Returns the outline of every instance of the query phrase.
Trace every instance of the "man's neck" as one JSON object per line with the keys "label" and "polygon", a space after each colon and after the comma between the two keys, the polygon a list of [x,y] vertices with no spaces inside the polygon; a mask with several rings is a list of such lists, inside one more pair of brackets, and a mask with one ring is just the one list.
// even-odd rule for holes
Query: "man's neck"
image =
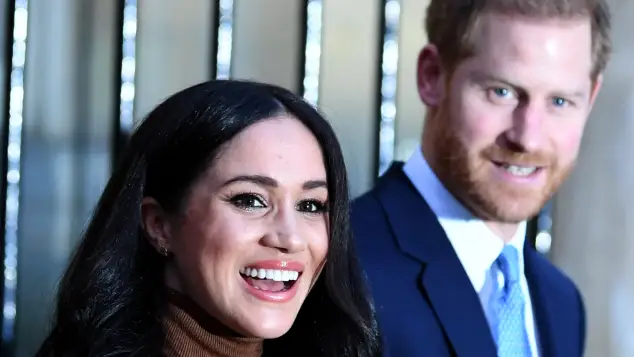
{"label": "man's neck", "polygon": [[513,239],[516,234],[519,227],[519,223],[508,223],[488,221],[484,221],[485,225],[493,232],[498,236],[503,239],[505,243],[509,243]]}

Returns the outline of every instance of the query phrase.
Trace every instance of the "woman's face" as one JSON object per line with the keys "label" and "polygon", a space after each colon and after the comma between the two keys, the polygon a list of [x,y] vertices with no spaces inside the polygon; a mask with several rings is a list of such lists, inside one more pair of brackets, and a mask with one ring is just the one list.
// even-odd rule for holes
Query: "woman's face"
{"label": "woman's face", "polygon": [[174,276],[171,284],[189,295],[213,316],[232,329],[246,336],[276,338],[287,332],[293,323],[327,254],[329,233],[327,212],[328,196],[325,168],[320,147],[312,133],[296,119],[282,116],[254,124],[234,138],[222,151],[212,165],[192,187],[183,216],[173,222],[169,231],[169,250],[174,254]]}

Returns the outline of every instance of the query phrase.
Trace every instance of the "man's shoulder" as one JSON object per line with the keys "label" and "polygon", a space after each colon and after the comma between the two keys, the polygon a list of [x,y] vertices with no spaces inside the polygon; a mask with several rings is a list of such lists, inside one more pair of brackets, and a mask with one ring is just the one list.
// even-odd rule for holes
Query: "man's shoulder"
{"label": "man's shoulder", "polygon": [[351,215],[353,218],[367,214],[370,211],[375,211],[380,209],[380,202],[376,194],[376,188],[372,188],[351,201],[350,210]]}
{"label": "man's shoulder", "polygon": [[377,228],[387,224],[387,218],[380,200],[373,189],[356,198],[351,202],[350,209],[350,215],[352,230],[357,239],[372,239],[377,231]]}
{"label": "man's shoulder", "polygon": [[551,288],[560,290],[564,290],[570,293],[577,293],[578,289],[576,285],[572,279],[559,267],[552,262],[543,255],[539,253],[536,253],[535,264],[539,265],[539,270],[547,275],[547,277],[541,277],[546,279],[540,279],[543,281],[548,281]]}
{"label": "man's shoulder", "polygon": [[532,284],[529,280],[529,287],[539,300],[537,304],[542,304],[542,309],[547,305],[547,309],[541,311],[547,313],[546,319],[553,329],[557,329],[556,338],[569,348],[567,355],[582,355],[584,350],[587,327],[585,305],[579,289],[572,279],[561,269],[545,257],[534,252],[537,258],[533,259],[533,266],[526,273],[531,276]]}
{"label": "man's shoulder", "polygon": [[373,188],[352,200],[350,207],[350,221],[354,239],[357,244],[357,250],[363,260],[372,263],[375,257],[395,248],[395,239],[389,216],[389,213],[384,201],[385,197],[380,191],[385,189],[379,181]]}
{"label": "man's shoulder", "polygon": [[403,166],[403,162],[394,162],[388,170],[376,180],[375,184],[371,188],[352,200],[351,205],[351,213],[353,217],[358,216],[364,216],[370,213],[376,213],[383,209],[380,198],[382,192],[384,194],[391,189],[393,183],[401,181],[405,176],[402,170]]}
{"label": "man's shoulder", "polygon": [[[534,279],[537,280],[546,294],[552,298],[558,309],[565,310],[578,318],[584,319],[585,309],[583,298],[578,287],[571,277],[566,274],[563,270],[544,256],[535,252],[537,257],[534,261],[535,266],[532,268],[539,272],[539,274],[535,274]],[[536,272],[526,272],[530,274]],[[585,322],[581,322],[583,325]]]}

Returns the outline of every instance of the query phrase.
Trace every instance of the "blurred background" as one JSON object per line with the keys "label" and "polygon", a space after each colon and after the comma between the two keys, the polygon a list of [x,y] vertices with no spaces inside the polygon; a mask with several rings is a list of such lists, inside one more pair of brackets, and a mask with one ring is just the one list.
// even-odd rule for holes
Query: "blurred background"
{"label": "blurred background", "polygon": [[[424,112],[415,89],[415,64],[417,53],[427,40],[422,27],[427,0],[73,0],[0,0],[0,62],[1,164],[0,237],[3,266],[2,293],[2,357],[32,357],[47,330],[56,284],[133,125],[167,96],[187,86],[211,78],[242,78],[274,83],[296,91],[319,107],[329,117],[343,144],[354,197],[368,189],[392,160],[405,160],[419,143]],[[588,312],[589,335],[587,356],[634,357],[634,89],[634,24],[630,20],[634,13],[634,0],[613,0],[615,55],[605,76],[605,83],[584,136],[579,165],[560,193],[531,224],[531,237],[538,249],[573,278],[583,291]]]}

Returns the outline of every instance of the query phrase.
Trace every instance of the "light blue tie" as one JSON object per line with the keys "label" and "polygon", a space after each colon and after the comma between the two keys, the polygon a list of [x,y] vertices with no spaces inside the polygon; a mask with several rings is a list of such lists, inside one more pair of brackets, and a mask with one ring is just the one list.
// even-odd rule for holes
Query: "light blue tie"
{"label": "light blue tie", "polygon": [[519,261],[518,252],[513,246],[507,245],[502,252],[496,261],[497,266],[503,274],[505,282],[502,288],[497,290],[500,292],[492,299],[493,306],[492,307],[497,317],[497,324],[494,328],[494,335],[496,339],[498,354],[499,357],[531,357],[531,352],[527,337],[524,320],[524,298],[519,281]]}

